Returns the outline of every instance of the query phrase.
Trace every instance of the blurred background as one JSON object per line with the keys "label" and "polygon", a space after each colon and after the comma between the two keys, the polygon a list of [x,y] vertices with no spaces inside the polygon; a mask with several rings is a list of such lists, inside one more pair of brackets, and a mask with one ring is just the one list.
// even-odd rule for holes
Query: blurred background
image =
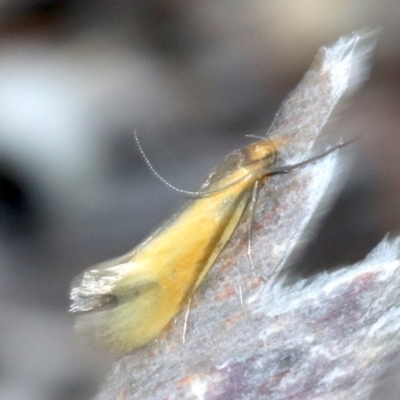
{"label": "blurred background", "polygon": [[145,152],[159,172],[174,185],[187,190],[196,190],[211,168],[233,149],[248,144],[245,134],[264,135],[281,102],[306,71],[319,47],[337,40],[339,36],[364,27],[382,28],[370,78],[360,96],[355,98],[330,129],[360,136],[351,172],[342,194],[298,264],[335,266],[360,260],[388,233],[400,231],[400,176],[399,172],[400,134],[400,4],[395,0],[284,0],[214,1],[151,0],[1,0],[0,5],[0,400],[90,399],[103,379],[111,360],[107,357],[91,351],[73,335],[73,317],[67,314],[70,282],[74,276],[90,265],[128,251],[169,215],[183,197],[159,182],[144,163],[134,142],[133,129],[137,131]]}

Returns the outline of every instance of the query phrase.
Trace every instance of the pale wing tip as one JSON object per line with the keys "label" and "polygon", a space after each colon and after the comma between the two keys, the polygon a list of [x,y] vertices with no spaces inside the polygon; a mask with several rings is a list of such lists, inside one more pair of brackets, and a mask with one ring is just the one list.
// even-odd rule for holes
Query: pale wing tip
{"label": "pale wing tip", "polygon": [[115,264],[115,260],[110,260],[84,272],[76,277],[72,282],[71,286],[70,297],[71,303],[69,311],[73,313],[80,312],[86,312],[91,311],[112,303],[114,298],[113,291],[117,282],[126,275],[127,271],[132,267],[130,263]]}
{"label": "pale wing tip", "polygon": [[108,260],[100,263],[88,269],[79,275],[72,281],[70,295],[71,304],[69,308],[69,312],[76,313],[85,313],[97,310],[102,310],[115,307],[118,303],[117,297],[113,294],[115,287],[118,283],[135,269],[135,263],[131,262],[133,252],[130,252],[120,257]]}
{"label": "pale wing tip", "polygon": [[99,302],[100,295],[99,291],[94,288],[98,288],[98,280],[96,276],[96,271],[91,271],[89,270],[78,276],[72,281],[71,286],[70,296],[71,304],[69,308],[69,312],[74,313],[81,312],[85,312],[93,310]]}

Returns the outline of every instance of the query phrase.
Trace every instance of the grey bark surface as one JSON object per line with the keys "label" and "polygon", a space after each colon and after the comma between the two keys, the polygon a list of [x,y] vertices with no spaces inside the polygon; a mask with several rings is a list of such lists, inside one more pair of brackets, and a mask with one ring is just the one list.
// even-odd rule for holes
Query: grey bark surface
{"label": "grey bark surface", "polygon": [[[119,399],[341,399],[368,399],[386,367],[386,362],[398,353],[400,316],[400,277],[399,240],[384,239],[363,262],[331,272],[320,273],[308,286],[302,281],[290,286],[283,285],[279,275],[293,249],[297,246],[323,197],[334,194],[334,178],[339,168],[339,152],[334,152],[321,160],[287,174],[271,177],[261,191],[253,231],[253,258],[258,270],[252,270],[246,254],[247,243],[246,224],[241,224],[228,245],[192,300],[189,315],[184,309],[157,340],[144,348],[116,361],[98,396],[98,400]],[[366,76],[368,55],[372,47],[373,35],[356,33],[340,39],[330,47],[320,49],[313,63],[301,82],[285,101],[268,133],[269,137],[289,137],[289,141],[281,155],[279,166],[306,160],[310,155],[312,146],[339,100],[356,89]],[[187,325],[184,344],[182,338],[186,321]]]}

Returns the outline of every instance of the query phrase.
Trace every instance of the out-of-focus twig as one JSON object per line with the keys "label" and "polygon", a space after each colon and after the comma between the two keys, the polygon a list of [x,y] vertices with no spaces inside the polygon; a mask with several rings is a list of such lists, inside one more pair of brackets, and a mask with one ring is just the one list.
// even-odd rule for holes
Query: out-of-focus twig
{"label": "out-of-focus twig", "polygon": [[[288,256],[299,240],[322,198],[330,186],[338,166],[338,152],[287,175],[273,176],[262,191],[254,229],[253,255],[258,271],[253,271],[246,256],[245,224],[240,226],[208,277],[193,298],[187,320],[183,311],[157,341],[140,350],[117,361],[97,398],[108,399],[367,399],[384,368],[386,360],[394,355],[399,344],[400,304],[400,278],[399,241],[384,240],[362,263],[330,273],[322,273],[307,287],[301,282],[285,288],[277,277]],[[302,81],[285,101],[269,132],[272,137],[286,137],[290,139],[280,160],[281,165],[301,161],[307,158],[314,142],[339,100],[363,81],[367,67],[366,60],[373,41],[373,35],[355,33],[320,51]],[[181,343],[184,326],[186,331],[185,344]]]}

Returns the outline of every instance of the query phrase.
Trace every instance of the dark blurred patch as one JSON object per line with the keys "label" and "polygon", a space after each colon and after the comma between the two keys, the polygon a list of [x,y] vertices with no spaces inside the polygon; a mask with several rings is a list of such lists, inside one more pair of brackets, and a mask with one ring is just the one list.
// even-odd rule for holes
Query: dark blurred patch
{"label": "dark blurred patch", "polygon": [[32,189],[31,189],[26,177],[11,168],[5,166],[0,164],[0,229],[12,236],[19,235],[30,235],[39,229],[40,224],[39,209]]}
{"label": "dark blurred patch", "polygon": [[1,16],[0,31],[0,35],[8,36],[14,34],[18,34],[50,28],[60,28],[60,21],[64,18],[69,6],[70,1],[62,0],[39,0],[18,4],[10,5]]}
{"label": "dark blurred patch", "polygon": [[31,15],[35,14],[42,15],[56,16],[62,13],[67,7],[70,1],[62,0],[41,0],[29,4],[26,8],[26,12]]}

